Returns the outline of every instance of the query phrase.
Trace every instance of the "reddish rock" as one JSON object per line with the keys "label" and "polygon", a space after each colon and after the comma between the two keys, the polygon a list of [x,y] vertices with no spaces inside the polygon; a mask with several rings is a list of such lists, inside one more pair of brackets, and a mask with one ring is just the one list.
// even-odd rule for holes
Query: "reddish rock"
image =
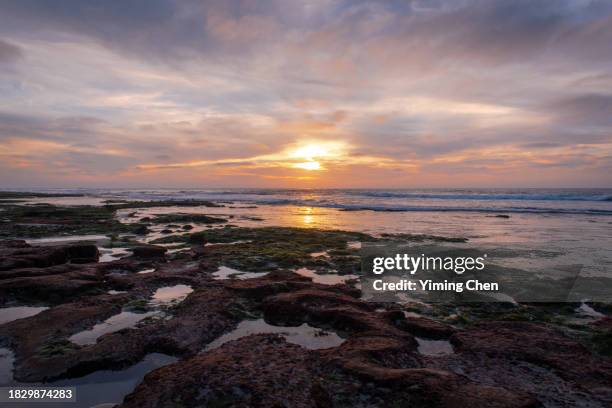
{"label": "reddish rock", "polygon": [[529,394],[521,391],[511,391],[504,388],[477,384],[464,377],[448,371],[428,368],[389,368],[383,367],[359,360],[351,360],[344,365],[345,369],[357,376],[387,387],[402,389],[408,388],[411,392],[413,404],[419,406],[452,408],[456,407],[509,408],[534,408],[540,406],[539,402]]}
{"label": "reddish rock", "polygon": [[[304,287],[300,283],[310,283],[310,279],[298,275],[289,271],[273,271],[262,277],[254,279],[236,280],[229,280],[225,282],[225,286],[234,290],[245,296],[258,300],[281,293],[285,293],[298,290]],[[213,270],[217,268],[214,266]]]}
{"label": "reddish rock", "polygon": [[592,326],[599,329],[612,331],[612,317],[608,316],[606,316],[592,323]]}
{"label": "reddish rock", "polygon": [[438,322],[434,320],[421,317],[407,317],[399,322],[402,327],[414,335],[434,339],[448,339],[455,331],[451,326]]}
{"label": "reddish rock", "polygon": [[207,406],[260,407],[330,407],[330,396],[317,380],[318,361],[309,351],[298,346],[288,343],[276,335],[253,335],[226,344],[217,349],[156,370],[146,376],[143,381],[132,394],[128,395],[121,406],[125,408],[154,408],[164,406],[179,405],[187,407]]}
{"label": "reddish rock", "polygon": [[65,263],[69,260],[66,247],[62,246],[59,247],[51,246],[49,247],[30,247],[8,248],[2,248],[0,255],[0,271],[10,270],[20,268],[26,268],[35,267],[42,268]]}
{"label": "reddish rock", "polygon": [[5,271],[20,268],[44,268],[69,262],[80,263],[97,262],[99,257],[98,249],[95,245],[87,244],[75,244],[31,247],[23,241],[2,241],[0,244],[0,271]]}
{"label": "reddish rock", "polygon": [[371,363],[375,362],[377,366],[391,368],[421,367],[421,363],[416,353],[417,343],[411,338],[404,338],[369,335],[353,336],[336,348],[329,350],[320,351],[327,361],[335,362],[343,366],[349,366],[357,362],[364,361]]}
{"label": "reddish rock", "polygon": [[130,298],[126,295],[115,296],[107,295],[89,297],[77,302],[65,304],[51,308],[29,318],[16,320],[0,326],[0,338],[9,345],[16,355],[16,360],[14,372],[15,379],[21,381],[38,381],[53,377],[50,373],[56,372],[58,367],[67,359],[67,355],[49,356],[44,353],[46,345],[56,344],[75,333],[88,328],[120,311],[122,305]]}
{"label": "reddish rock", "polygon": [[159,258],[164,257],[167,250],[166,248],[160,246],[150,245],[141,245],[143,246],[138,246],[131,248],[134,257],[143,258]]}
{"label": "reddish rock", "polygon": [[[79,377],[98,370],[118,369],[138,362],[148,353],[157,352],[175,355],[191,356],[199,352],[209,343],[224,333],[234,328],[246,311],[233,292],[220,287],[212,287],[193,292],[181,303],[173,309],[173,318],[168,320],[160,319],[136,328],[130,328],[101,336],[95,344],[82,347],[71,345],[67,339],[75,333],[88,329],[121,311],[121,307],[134,298],[133,294],[103,295],[84,298],[80,301],[57,306],[30,318],[18,320],[0,326],[0,342],[8,344],[16,353],[15,378],[20,381],[35,382],[68,377]],[[52,355],[40,353],[50,346],[60,349]]]}
{"label": "reddish rock", "polygon": [[[323,309],[338,306],[351,306],[362,310],[373,311],[374,307],[372,305],[350,296],[330,290],[325,290],[317,288],[313,288],[313,285],[309,285],[312,287],[296,291],[280,294],[275,296],[269,297],[264,300],[264,307],[277,308],[280,306],[286,306],[290,308],[300,308]],[[292,314],[289,311],[285,312],[279,311],[279,313]]]}
{"label": "reddish rock", "polygon": [[[141,224],[134,228],[132,232],[137,235],[145,235],[149,233],[150,232],[149,228],[145,225]],[[145,221],[144,217],[141,221]]]}
{"label": "reddish rock", "polygon": [[21,277],[33,277],[49,275],[57,275],[66,273],[78,270],[83,268],[82,266],[67,264],[61,264],[43,268],[32,267],[24,268],[18,268],[0,272],[0,287],[2,281],[5,280]]}
{"label": "reddish rock", "polygon": [[[101,278],[95,269],[87,268],[80,269],[74,265],[63,265],[55,267],[58,274],[21,277],[0,280],[0,303],[10,299],[28,302],[27,301],[57,303],[63,303],[80,297],[87,294],[98,293],[101,291]],[[63,269],[63,273],[59,272]]]}
{"label": "reddish rock", "polygon": [[450,339],[459,352],[482,353],[492,356],[521,361],[525,361],[542,367],[553,368],[559,376],[567,380],[575,381],[590,388],[594,387],[607,386],[612,383],[612,359],[600,356],[594,356],[586,347],[559,331],[542,324],[538,324],[522,322],[483,322],[475,325],[467,330],[457,332]]}
{"label": "reddish rock", "polygon": [[267,320],[284,324],[299,324],[303,322],[313,322],[320,325],[328,325],[333,327],[337,330],[346,331],[353,333],[374,333],[407,338],[413,338],[410,334],[397,328],[388,320],[374,311],[374,305],[341,293],[319,289],[305,289],[273,296],[264,299],[262,306]]}
{"label": "reddish rock", "polygon": [[96,245],[90,244],[74,244],[66,247],[68,257],[71,263],[81,263],[98,262],[100,254],[98,249]]}
{"label": "reddish rock", "polygon": [[[147,375],[134,392],[126,397],[121,408],[144,408],[175,405],[190,407],[225,405],[235,407],[335,407],[334,401],[359,401],[359,393],[366,393],[364,384],[376,384],[368,388],[370,393],[377,394],[377,387],[391,391],[375,395],[379,403],[373,406],[388,406],[403,402],[407,405],[434,407],[464,407],[528,408],[537,406],[537,401],[525,393],[509,391],[503,388],[476,384],[466,378],[447,371],[424,368],[389,368],[358,360],[352,360],[339,372],[326,362],[326,354],[331,355],[335,350],[321,352],[311,351],[289,343],[276,335],[252,335],[225,344],[219,348],[156,370]],[[355,345],[347,348],[376,348],[381,351],[398,345],[370,339],[359,346]],[[335,372],[335,377],[326,374]],[[339,406],[352,406],[345,403]]]}
{"label": "reddish rock", "polygon": [[[287,271],[274,271],[258,279],[216,281],[209,276],[222,259],[203,251],[197,259],[165,261],[165,248],[144,245],[141,254],[113,262],[76,265],[72,263],[97,257],[97,247],[80,244],[33,248],[23,241],[0,242],[0,259],[16,263],[0,272],[0,302],[19,300],[55,306],[35,316],[0,325],[0,343],[16,352],[15,379],[32,382],[87,375],[93,371],[119,369],[138,362],[148,353],[159,352],[183,358],[177,363],[151,372],[123,405],[127,407],[190,406],[280,407],[381,406],[476,407],[532,407],[538,404],[533,395],[545,402],[550,393],[562,394],[557,402],[572,394],[578,402],[606,401],[610,393],[610,359],[595,355],[565,334],[546,325],[515,322],[490,322],[475,324],[459,330],[425,318],[405,318],[398,307],[380,311],[382,305],[360,301],[357,291],[345,285],[324,286]],[[142,325],[101,336],[95,344],[79,347],[66,341],[72,334],[88,329],[117,313],[132,299],[147,300],[158,287],[184,283],[196,289],[183,302],[167,310],[169,319],[154,319]],[[309,325],[336,330],[346,341],[337,347],[313,351],[288,343],[276,335],[256,335],[243,338],[204,353],[205,345],[232,329],[242,320],[262,310],[268,323]],[[451,339],[456,353],[432,357],[419,354],[414,336]],[[116,295],[101,294],[110,289],[130,291]],[[140,275],[133,272],[154,267],[156,272]],[[602,330],[610,325],[604,319],[595,328]],[[13,267],[20,262],[28,267]]]}
{"label": "reddish rock", "polygon": [[0,240],[0,251],[2,251],[2,249],[17,248],[27,248],[31,246],[24,240]]}

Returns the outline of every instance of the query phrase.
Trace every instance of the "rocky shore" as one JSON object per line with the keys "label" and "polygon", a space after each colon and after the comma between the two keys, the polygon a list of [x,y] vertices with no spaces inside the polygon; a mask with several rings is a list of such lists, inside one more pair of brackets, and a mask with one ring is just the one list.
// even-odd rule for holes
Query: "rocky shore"
{"label": "rocky shore", "polygon": [[[9,384],[59,383],[101,372],[126,370],[156,353],[173,357],[170,364],[148,371],[140,383],[124,395],[121,407],[505,407],[571,406],[604,407],[612,405],[612,359],[609,355],[612,324],[605,305],[595,305],[602,317],[580,327],[559,321],[558,316],[573,313],[575,306],[488,304],[459,307],[455,305],[383,304],[362,301],[354,279],[345,278],[360,275],[358,250],[350,243],[380,239],[357,232],[272,227],[248,228],[231,226],[229,217],[191,218],[185,214],[160,220],[172,230],[154,244],[113,237],[116,246],[127,252],[125,257],[102,262],[96,243],[28,244],[25,240],[7,239],[0,241],[0,314],[19,308],[38,307],[43,311],[0,324],[0,345],[13,355],[0,363],[11,372]],[[55,233],[67,224],[70,231],[111,228],[114,233],[133,233],[136,226],[151,228],[155,221],[117,225],[113,209],[102,207],[95,211],[99,218],[74,216],[86,210],[41,206],[29,212],[12,203],[2,216],[12,232],[52,225]],[[212,349],[206,347],[221,336],[234,333],[242,322],[259,320],[278,329],[237,335]],[[319,346],[303,347],[291,332],[296,327],[311,328]],[[338,284],[322,284],[296,271],[306,267],[315,276],[338,277]],[[215,226],[193,232],[182,226],[200,223]],[[320,347],[326,337],[340,339],[329,347]]]}

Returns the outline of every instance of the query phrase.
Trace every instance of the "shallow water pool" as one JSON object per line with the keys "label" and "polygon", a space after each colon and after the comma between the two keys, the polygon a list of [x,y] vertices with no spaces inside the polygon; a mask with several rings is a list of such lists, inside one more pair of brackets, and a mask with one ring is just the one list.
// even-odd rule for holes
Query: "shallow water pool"
{"label": "shallow water pool", "polygon": [[41,312],[48,309],[48,307],[19,306],[12,307],[0,308],[0,324],[7,323],[16,320],[29,317],[36,315]]}
{"label": "shallow water pool", "polygon": [[205,351],[213,350],[230,341],[234,340],[254,334],[262,334],[264,333],[279,334],[285,338],[287,342],[299,345],[308,349],[321,349],[335,347],[343,343],[345,340],[333,332],[320,329],[309,325],[305,323],[299,326],[294,327],[276,326],[270,324],[261,319],[254,320],[243,320],[234,330],[219,337],[205,347]]}

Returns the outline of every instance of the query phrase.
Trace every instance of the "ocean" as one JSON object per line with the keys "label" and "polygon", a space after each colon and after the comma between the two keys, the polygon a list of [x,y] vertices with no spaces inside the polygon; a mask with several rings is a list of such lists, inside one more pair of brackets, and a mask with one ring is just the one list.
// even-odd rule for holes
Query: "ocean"
{"label": "ocean", "polygon": [[496,262],[502,265],[540,272],[552,268],[581,266],[584,275],[612,276],[612,189],[163,189],[88,189],[36,190],[40,192],[85,194],[82,197],[41,198],[30,201],[63,204],[99,204],[108,199],[147,200],[180,200],[191,199],[208,200],[226,203],[226,207],[217,208],[197,207],[171,207],[138,210],[139,216],[175,212],[195,212],[232,216],[231,224],[243,226],[288,226],[359,231],[377,235],[385,233],[427,234],[449,237],[463,237],[469,240],[465,245],[488,251]]}
{"label": "ocean", "polygon": [[518,213],[543,213],[612,215],[612,189],[72,189],[50,190],[36,190],[46,192],[64,192],[77,193],[99,197],[150,200],[195,199],[233,201],[264,205],[291,205],[354,210],[365,209],[376,211],[476,212],[491,213],[501,212]]}

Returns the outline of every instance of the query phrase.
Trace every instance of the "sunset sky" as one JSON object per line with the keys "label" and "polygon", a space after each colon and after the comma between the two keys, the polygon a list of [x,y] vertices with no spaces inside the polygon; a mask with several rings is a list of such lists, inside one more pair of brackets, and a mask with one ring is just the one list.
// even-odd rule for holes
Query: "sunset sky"
{"label": "sunset sky", "polygon": [[538,187],[612,187],[612,1],[567,0],[551,1],[514,0],[350,1],[323,0],[213,1],[170,1],[1,0],[0,5],[0,187]]}

